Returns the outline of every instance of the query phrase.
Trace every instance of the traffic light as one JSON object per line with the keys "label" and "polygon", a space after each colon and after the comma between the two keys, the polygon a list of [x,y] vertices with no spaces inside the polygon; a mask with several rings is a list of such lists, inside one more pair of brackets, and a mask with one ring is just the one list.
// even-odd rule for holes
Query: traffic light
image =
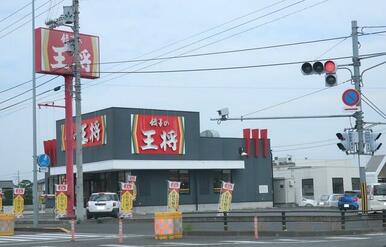
{"label": "traffic light", "polygon": [[355,152],[355,143],[358,143],[357,132],[351,131],[346,131],[343,133],[336,133],[336,135],[340,141],[340,143],[337,143],[338,148],[343,151],[347,154]]}
{"label": "traffic light", "polygon": [[336,135],[340,141],[340,143],[337,143],[338,148],[343,151],[347,153],[348,153],[349,146],[348,143],[348,137],[347,133],[336,133]]}
{"label": "traffic light", "polygon": [[325,83],[326,87],[330,87],[338,85],[337,84],[336,67],[335,61],[334,63],[332,60],[329,60],[324,63],[324,70],[326,74],[325,75]]}
{"label": "traffic light", "polygon": [[379,150],[382,145],[382,143],[380,143],[377,141],[380,137],[383,134],[379,133],[374,133],[370,130],[366,130],[365,132],[364,130],[364,137],[366,148],[366,152],[369,153],[373,154],[378,150]]}
{"label": "traffic light", "polygon": [[325,73],[325,83],[326,87],[330,87],[338,85],[337,84],[337,78],[336,71],[337,67],[334,61],[330,60],[329,60],[324,63],[317,61],[312,64],[309,62],[302,63],[301,70],[304,75],[318,74],[322,74]]}

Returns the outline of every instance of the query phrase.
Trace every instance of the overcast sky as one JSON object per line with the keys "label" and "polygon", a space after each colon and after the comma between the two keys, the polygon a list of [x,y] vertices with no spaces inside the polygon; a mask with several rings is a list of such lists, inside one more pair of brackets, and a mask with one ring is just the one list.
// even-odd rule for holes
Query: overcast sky
{"label": "overcast sky", "polygon": [[[80,29],[82,33],[100,36],[101,62],[128,60],[135,58],[148,58],[223,51],[330,38],[351,35],[351,20],[357,20],[359,26],[386,26],[386,1],[378,0],[365,1],[353,0],[265,0],[209,1],[149,0],[145,1],[135,0],[80,0]],[[257,117],[347,114],[341,99],[343,91],[354,86],[347,83],[312,94],[311,93],[325,88],[324,76],[303,76],[300,71],[300,64],[296,65],[200,72],[113,75],[102,73],[99,80],[83,80],[82,111],[89,112],[110,107],[124,107],[192,111],[200,112],[200,130],[215,129],[224,137],[242,137],[242,128],[267,128],[274,156],[283,157],[290,155],[295,159],[353,159],[337,149],[335,133],[354,125],[355,119],[286,120],[244,121],[230,121],[219,124],[209,119],[217,116],[217,109],[229,107],[231,117]],[[352,38],[312,44],[218,55],[170,59],[154,65],[157,61],[101,66],[101,72],[117,71],[150,70],[170,70],[241,66],[311,60],[352,55]],[[32,106],[30,100],[4,110],[4,108],[31,97],[31,91],[12,100],[5,101],[31,88],[33,84],[29,83],[0,94],[0,131],[0,179],[17,179],[18,170],[21,178],[32,179]],[[31,9],[30,0],[2,0],[0,4],[0,92],[31,79],[32,56]],[[363,92],[383,112],[386,107],[386,64],[364,73]],[[38,154],[43,152],[43,140],[55,138],[55,121],[64,118],[64,111],[59,108],[37,109]],[[71,5],[71,0],[36,0],[36,27],[44,27],[47,19],[57,17],[61,14],[63,5]],[[386,52],[386,33],[360,37],[360,54]],[[50,92],[38,97],[38,103],[54,101],[58,105],[63,105],[64,91]],[[380,115],[364,103],[365,121],[374,122],[386,122]],[[59,77],[37,89],[38,94],[63,84],[63,78]],[[384,56],[361,61],[361,71],[385,60]],[[338,70],[339,83],[350,79],[349,70]],[[382,31],[386,29],[364,28],[363,33]],[[49,75],[37,80],[38,85],[54,77]],[[373,128],[384,133],[386,126],[379,125]],[[349,64],[350,60],[337,60],[338,64]],[[385,154],[385,145],[377,154]]]}

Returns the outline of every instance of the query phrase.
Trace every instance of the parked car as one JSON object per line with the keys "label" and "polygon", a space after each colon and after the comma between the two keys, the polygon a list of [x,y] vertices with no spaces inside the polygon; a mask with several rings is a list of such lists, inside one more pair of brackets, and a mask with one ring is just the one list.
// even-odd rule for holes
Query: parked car
{"label": "parked car", "polygon": [[119,215],[119,210],[120,204],[118,195],[116,193],[106,192],[101,192],[99,193],[94,193],[91,195],[89,200],[87,204],[87,218],[89,219],[93,217],[96,219],[99,217],[104,216],[111,216],[117,218]]}
{"label": "parked car", "polygon": [[299,206],[308,207],[313,207],[317,206],[317,202],[315,200],[303,197],[299,204]]}
{"label": "parked car", "polygon": [[320,197],[320,201],[319,201],[318,205],[322,207],[338,207],[338,204],[339,198],[343,196],[343,194],[333,194],[329,195],[323,195]]}
{"label": "parked car", "polygon": [[340,210],[345,210],[349,209],[353,210],[357,210],[359,209],[360,199],[360,191],[345,191],[345,192],[342,197],[340,197],[338,202],[338,206]]}

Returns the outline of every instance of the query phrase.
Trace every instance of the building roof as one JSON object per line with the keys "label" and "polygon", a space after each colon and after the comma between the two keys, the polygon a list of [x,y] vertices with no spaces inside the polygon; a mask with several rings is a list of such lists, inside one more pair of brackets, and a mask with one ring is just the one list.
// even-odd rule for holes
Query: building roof
{"label": "building roof", "polygon": [[13,188],[16,186],[14,185],[12,180],[0,180],[0,188]]}

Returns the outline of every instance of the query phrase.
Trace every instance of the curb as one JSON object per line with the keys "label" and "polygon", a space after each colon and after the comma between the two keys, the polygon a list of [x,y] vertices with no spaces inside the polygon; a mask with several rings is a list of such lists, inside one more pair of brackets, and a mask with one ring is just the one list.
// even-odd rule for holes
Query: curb
{"label": "curb", "polygon": [[64,228],[60,227],[15,227],[15,231],[33,232],[59,232],[70,233],[70,231]]}
{"label": "curb", "polygon": [[[352,235],[381,232],[386,232],[386,230],[374,229],[368,229],[364,230],[356,230],[334,231],[312,231],[314,232],[308,231],[309,232],[301,231],[259,231],[259,236],[276,237],[297,237],[302,236],[304,237],[321,236]],[[184,231],[184,236],[214,236],[212,235],[221,236],[254,236],[254,231]]]}

